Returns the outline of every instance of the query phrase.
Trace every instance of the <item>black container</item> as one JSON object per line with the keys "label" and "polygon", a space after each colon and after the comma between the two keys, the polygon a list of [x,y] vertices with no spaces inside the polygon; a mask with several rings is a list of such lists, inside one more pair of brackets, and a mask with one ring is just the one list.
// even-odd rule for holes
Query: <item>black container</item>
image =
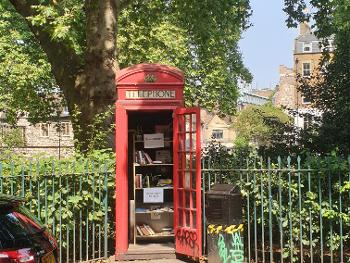
{"label": "black container", "polygon": [[219,231],[207,232],[207,247],[208,263],[237,262],[244,263],[244,250],[243,235],[241,229],[232,233],[229,233],[223,230],[227,227],[233,226],[237,229],[243,223],[242,216],[242,200],[240,191],[237,186],[226,184],[217,184],[212,187],[210,191],[206,193],[206,222],[208,227],[210,225],[217,229],[221,228],[221,230]]}
{"label": "black container", "polygon": [[228,184],[215,184],[206,194],[206,218],[207,224],[224,225],[233,225],[242,223],[242,200],[240,190],[236,186]]}

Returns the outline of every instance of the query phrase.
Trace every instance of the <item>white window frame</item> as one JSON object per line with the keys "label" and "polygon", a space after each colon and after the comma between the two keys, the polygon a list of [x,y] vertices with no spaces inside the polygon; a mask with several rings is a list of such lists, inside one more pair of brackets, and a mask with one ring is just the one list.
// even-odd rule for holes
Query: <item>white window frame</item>
{"label": "white window frame", "polygon": [[[50,136],[50,124],[48,123],[40,123],[39,127],[40,129],[40,137],[47,138]],[[43,132],[43,128],[44,124],[47,128],[47,135],[44,135]]]}
{"label": "white window frame", "polygon": [[305,129],[309,128],[312,123],[314,123],[314,116],[312,115],[305,115],[303,118],[303,128]]}
{"label": "white window frame", "polygon": [[[302,76],[305,77],[311,77],[312,71],[312,66],[310,61],[306,61],[302,62]],[[310,71],[309,75],[305,75],[305,71],[303,70],[305,70],[304,65],[305,65],[308,64],[309,66],[309,73]]]}
{"label": "white window frame", "polygon": [[305,104],[311,104],[311,101],[305,101],[306,99],[303,95],[302,97],[302,103]]}
{"label": "white window frame", "polygon": [[[218,140],[222,140],[224,137],[224,130],[222,129],[214,129],[213,128],[211,137]],[[217,138],[216,135],[213,134],[217,132],[221,134],[221,138]]]}
{"label": "white window frame", "polygon": [[[312,53],[312,42],[308,43],[303,42],[303,53]],[[309,50],[305,50],[305,48],[309,48]]]}
{"label": "white window frame", "polygon": [[[66,121],[67,122],[61,122],[61,135],[67,137],[69,137],[71,134],[70,130],[71,131],[70,123]],[[67,130],[67,134],[66,132]],[[68,129],[65,129],[66,128]]]}

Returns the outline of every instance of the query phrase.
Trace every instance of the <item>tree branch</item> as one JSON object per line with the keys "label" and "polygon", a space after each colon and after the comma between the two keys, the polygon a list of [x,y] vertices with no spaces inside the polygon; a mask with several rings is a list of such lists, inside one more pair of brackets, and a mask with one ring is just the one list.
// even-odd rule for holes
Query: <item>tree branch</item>
{"label": "tree branch", "polygon": [[81,61],[72,48],[71,48],[62,41],[59,42],[52,39],[49,32],[47,32],[44,28],[37,26],[32,25],[29,21],[28,17],[37,15],[31,6],[40,5],[39,1],[35,0],[9,0],[16,10],[27,22],[28,26],[39,42],[42,48],[46,54],[50,63],[52,67],[52,72],[59,86],[65,94],[74,92],[74,89],[71,88],[75,86],[74,85],[76,76],[80,69],[82,64]]}
{"label": "tree branch", "polygon": [[117,6],[118,6],[118,11],[120,12],[126,8],[134,2],[134,0],[117,0],[117,2],[119,2]]}

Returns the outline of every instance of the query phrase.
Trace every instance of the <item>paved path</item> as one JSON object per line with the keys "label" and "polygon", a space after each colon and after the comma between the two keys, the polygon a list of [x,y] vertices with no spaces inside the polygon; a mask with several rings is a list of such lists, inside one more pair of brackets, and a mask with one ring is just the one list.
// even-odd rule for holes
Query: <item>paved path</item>
{"label": "paved path", "polygon": [[153,260],[143,260],[127,261],[114,261],[117,263],[121,262],[122,263],[183,263],[185,262],[178,259],[155,259]]}

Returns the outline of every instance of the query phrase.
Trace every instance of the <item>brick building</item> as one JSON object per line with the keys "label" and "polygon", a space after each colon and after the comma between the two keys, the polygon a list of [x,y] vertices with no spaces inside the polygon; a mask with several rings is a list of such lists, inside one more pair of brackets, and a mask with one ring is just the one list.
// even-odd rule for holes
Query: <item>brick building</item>
{"label": "brick building", "polygon": [[[293,68],[289,68],[283,65],[281,65],[279,69],[280,79],[274,98],[274,102],[276,106],[284,107],[293,110],[297,113],[295,117],[295,125],[301,128],[306,128],[313,120],[315,116],[320,116],[321,112],[314,108],[312,106],[308,100],[297,89],[298,85],[297,76],[305,78],[310,78],[312,74],[317,74],[317,72],[322,55],[321,40],[316,37],[307,23],[300,23],[300,31],[294,42],[293,63]],[[329,41],[330,48],[332,48],[332,40]]]}

